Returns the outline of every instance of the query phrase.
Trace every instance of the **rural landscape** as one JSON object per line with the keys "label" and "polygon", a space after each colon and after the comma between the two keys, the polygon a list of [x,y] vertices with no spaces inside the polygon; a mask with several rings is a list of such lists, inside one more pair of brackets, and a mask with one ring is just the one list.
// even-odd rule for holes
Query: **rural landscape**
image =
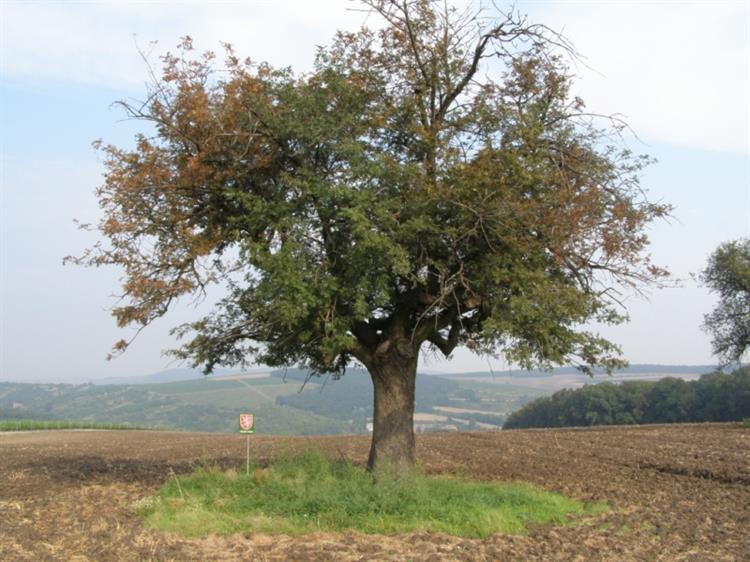
{"label": "rural landscape", "polygon": [[435,0],[327,0],[323,2],[25,2],[1,1],[0,299],[0,561],[579,561],[750,561],[750,178],[749,174],[750,24],[746,2],[672,4],[661,2],[442,2]]}
{"label": "rural landscape", "polygon": [[[331,459],[364,467],[369,443],[366,408],[372,408],[365,373],[352,372],[338,381],[307,380],[306,373],[295,370],[221,374],[212,379],[184,368],[140,378],[141,384],[64,385],[0,383],[0,434],[0,506],[4,515],[0,527],[0,560],[461,560],[744,560],[750,556],[750,423],[693,423],[500,431],[504,419],[540,398],[553,396],[562,387],[586,392],[600,386],[638,384],[656,388],[657,380],[685,384],[707,379],[697,374],[708,367],[635,366],[620,375],[581,376],[565,370],[560,373],[468,373],[453,376],[419,375],[415,420],[419,471],[430,478],[465,478],[477,482],[514,482],[531,484],[596,507],[586,514],[566,516],[563,522],[534,524],[518,532],[466,537],[426,530],[396,533],[314,530],[302,534],[253,530],[252,525],[234,533],[202,523],[207,534],[195,536],[193,531],[164,532],[144,517],[143,509],[165,484],[182,481],[181,493],[190,497],[189,480],[196,471],[208,470],[242,480],[245,462],[245,437],[237,433],[237,414],[242,411],[255,411],[257,434],[251,437],[252,480],[280,461],[314,449]],[[31,420],[41,423],[100,428],[15,431]],[[750,384],[747,380],[738,397],[750,409]],[[601,411],[590,405],[589,420],[594,423]]]}

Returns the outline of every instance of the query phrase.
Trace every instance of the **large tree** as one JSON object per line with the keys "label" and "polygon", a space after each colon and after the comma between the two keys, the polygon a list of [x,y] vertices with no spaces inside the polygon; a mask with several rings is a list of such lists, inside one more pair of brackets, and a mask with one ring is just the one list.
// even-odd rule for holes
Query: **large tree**
{"label": "large tree", "polygon": [[130,149],[102,144],[107,170],[98,197],[105,216],[98,227],[105,240],[76,260],[86,264],[124,267],[123,302],[113,310],[119,325],[144,326],[164,314],[178,297],[203,291],[209,283],[226,283],[227,293],[209,316],[175,330],[188,342],[175,353],[210,372],[217,365],[261,362],[271,366],[297,364],[319,373],[341,374],[352,361],[367,367],[374,386],[374,427],[369,467],[388,461],[411,464],[415,456],[413,421],[415,381],[419,353],[433,351],[449,356],[458,345],[479,353],[499,353],[526,367],[574,362],[584,370],[599,364],[611,369],[622,364],[617,346],[582,328],[587,321],[618,322],[625,319],[619,295],[657,281],[665,272],[653,266],[646,254],[645,226],[669,210],[646,199],[638,181],[645,159],[619,147],[617,121],[598,122],[570,92],[570,75],[561,57],[571,51],[561,37],[516,15],[458,12],[430,0],[370,0],[365,6],[384,22],[378,31],[338,32],[330,46],[319,48],[312,71],[303,75],[238,58],[230,48],[220,71],[212,54],[196,55],[188,38],[179,54],[166,56],[143,104],[122,103],[129,115],[154,127]]}
{"label": "large tree", "polygon": [[700,277],[704,284],[719,296],[719,301],[715,309],[704,317],[704,329],[713,335],[713,351],[724,365],[739,361],[750,345],[750,238],[722,243],[711,255]]}

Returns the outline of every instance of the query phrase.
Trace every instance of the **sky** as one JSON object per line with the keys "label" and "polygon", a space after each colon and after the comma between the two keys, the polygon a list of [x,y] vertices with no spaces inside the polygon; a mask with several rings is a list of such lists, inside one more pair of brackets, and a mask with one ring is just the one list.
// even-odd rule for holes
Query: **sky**
{"label": "sky", "polygon": [[[90,143],[98,139],[126,146],[139,128],[110,104],[117,99],[141,99],[148,76],[141,52],[154,58],[176,46],[181,36],[190,35],[198,49],[220,50],[220,41],[232,43],[240,55],[301,71],[310,70],[316,45],[327,44],[337,28],[352,30],[379,22],[349,1],[205,2],[49,2],[0,0],[0,380],[73,382],[154,372],[178,366],[160,352],[175,345],[168,328],[199,316],[208,306],[184,303],[142,332],[127,352],[111,362],[104,359],[114,342],[133,333],[116,327],[108,311],[115,303],[120,272],[112,269],[87,269],[62,265],[63,256],[81,253],[97,236],[77,230],[73,219],[95,223],[99,216],[94,190],[101,182],[102,164]],[[651,200],[671,203],[675,209],[671,219],[654,224],[649,231],[654,261],[671,269],[676,286],[627,299],[631,321],[626,325],[593,327],[621,346],[630,363],[712,364],[710,337],[701,330],[702,317],[714,307],[716,298],[692,279],[720,242],[750,235],[750,1],[699,2],[665,1],[519,1],[514,5],[531,20],[563,32],[583,57],[574,67],[576,91],[596,113],[622,114],[637,135],[627,141],[636,152],[650,154],[658,159],[642,176]],[[459,349],[451,361],[425,358],[420,367],[436,371],[501,370],[510,367],[501,359],[479,358]]]}

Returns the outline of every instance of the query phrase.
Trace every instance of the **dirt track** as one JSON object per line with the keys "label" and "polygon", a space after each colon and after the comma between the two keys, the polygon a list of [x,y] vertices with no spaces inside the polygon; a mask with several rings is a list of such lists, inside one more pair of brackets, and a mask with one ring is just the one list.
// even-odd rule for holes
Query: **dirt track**
{"label": "dirt track", "polygon": [[[581,525],[535,528],[526,536],[495,536],[485,540],[469,540],[427,533],[383,537],[350,533],[292,537],[249,534],[201,539],[185,539],[144,529],[132,508],[137,501],[153,492],[172,472],[185,473],[199,462],[216,462],[223,466],[240,466],[244,461],[244,437],[212,434],[131,432],[82,432],[68,431],[0,434],[0,561],[76,560],[486,560],[750,560],[750,430],[728,425],[686,425],[625,428],[457,434],[430,434],[418,437],[418,454],[426,473],[457,472],[487,480],[524,480],[586,500],[607,500],[613,510]],[[304,438],[253,438],[253,453],[257,459],[266,459],[280,453],[313,445],[355,461],[365,460],[369,443],[367,437]]]}

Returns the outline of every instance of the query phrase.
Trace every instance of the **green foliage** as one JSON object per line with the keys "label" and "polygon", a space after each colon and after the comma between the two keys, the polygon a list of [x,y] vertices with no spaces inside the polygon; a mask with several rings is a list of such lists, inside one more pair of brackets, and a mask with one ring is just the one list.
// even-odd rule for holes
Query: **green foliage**
{"label": "green foliage", "polygon": [[141,503],[141,512],[148,524],[159,529],[191,536],[205,536],[211,533],[263,532],[267,533],[300,534],[315,532],[355,530],[366,533],[387,534],[424,531],[483,538],[496,533],[524,533],[528,525],[544,523],[565,524],[575,518],[606,510],[603,504],[589,505],[524,484],[477,483],[454,478],[427,478],[416,473],[399,473],[383,468],[375,475],[343,461],[334,462],[317,452],[309,452],[301,456],[280,460],[267,468],[253,467],[250,477],[216,470],[203,470],[189,476],[170,479],[155,496]]}
{"label": "green foliage", "polygon": [[698,380],[689,382],[679,379],[667,377],[657,382],[625,382],[621,384],[605,383],[588,385],[578,390],[562,390],[547,398],[537,399],[512,414],[505,423],[504,428],[511,429],[534,427],[558,427],[624,424],[739,421],[750,414],[750,368],[739,368],[730,374],[714,373],[703,375]]}
{"label": "green foliage", "polygon": [[750,238],[722,243],[709,258],[708,264],[699,277],[703,283],[719,296],[719,302],[714,310],[704,317],[704,329],[713,335],[713,351],[724,364],[739,362],[744,353],[750,345]]}

